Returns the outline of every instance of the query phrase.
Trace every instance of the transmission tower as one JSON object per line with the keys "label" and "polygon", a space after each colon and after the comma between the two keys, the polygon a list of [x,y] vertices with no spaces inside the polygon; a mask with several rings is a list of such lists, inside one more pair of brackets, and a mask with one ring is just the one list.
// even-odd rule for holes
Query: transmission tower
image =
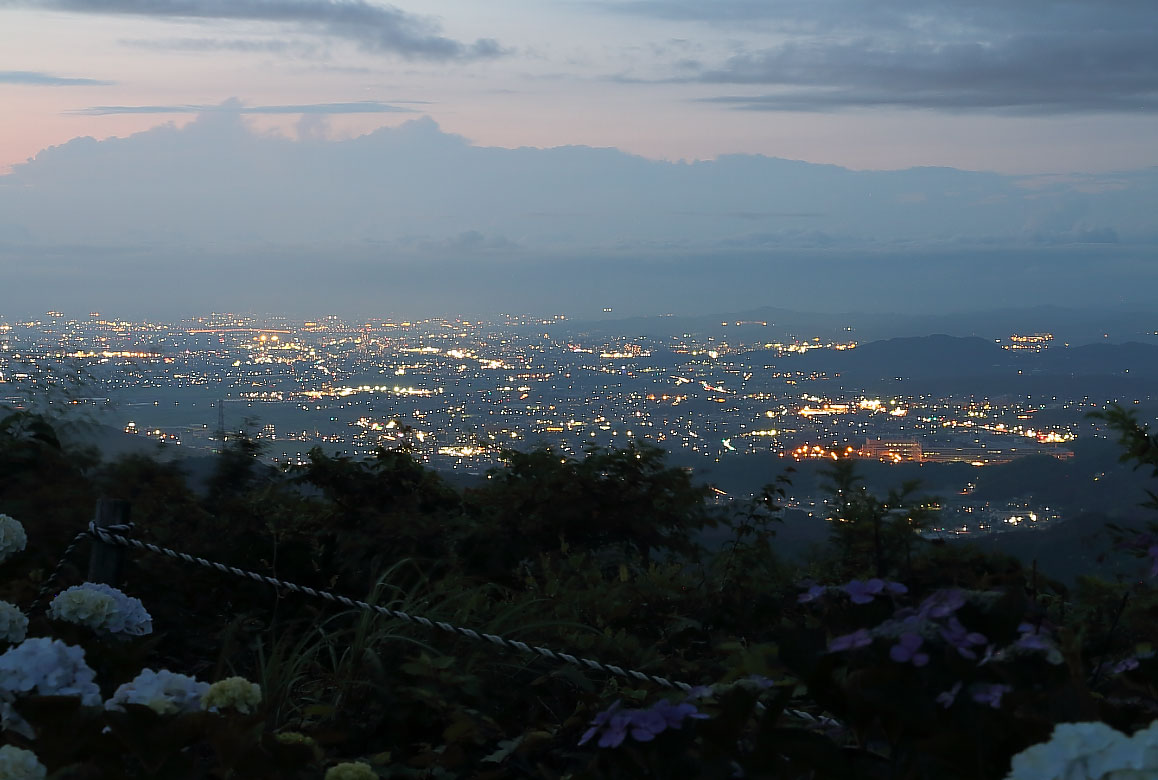
{"label": "transmission tower", "polygon": [[226,435],[224,419],[224,400],[219,398],[217,403],[218,413],[217,430],[215,437],[218,443],[218,451],[223,451],[226,439]]}

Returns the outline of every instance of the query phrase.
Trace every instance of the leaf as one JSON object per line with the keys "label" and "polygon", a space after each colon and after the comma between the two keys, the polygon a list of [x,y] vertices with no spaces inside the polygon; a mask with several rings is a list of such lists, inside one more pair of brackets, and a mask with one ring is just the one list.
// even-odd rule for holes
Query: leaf
{"label": "leaf", "polygon": [[513,739],[500,741],[498,749],[481,760],[490,763],[502,763],[523,741],[526,735],[521,735]]}

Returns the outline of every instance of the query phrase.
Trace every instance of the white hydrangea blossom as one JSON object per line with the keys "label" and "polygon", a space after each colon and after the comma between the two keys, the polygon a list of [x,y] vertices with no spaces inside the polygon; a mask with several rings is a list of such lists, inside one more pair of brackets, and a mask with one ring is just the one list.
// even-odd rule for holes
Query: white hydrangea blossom
{"label": "white hydrangea blossom", "polygon": [[227,709],[234,709],[243,714],[248,714],[256,710],[262,700],[262,694],[260,686],[241,677],[230,677],[212,684],[205,693],[202,700],[202,708],[211,712],[217,712]]}
{"label": "white hydrangea blossom", "polygon": [[378,776],[371,766],[363,762],[343,762],[330,768],[325,772],[324,780],[377,780]]}
{"label": "white hydrangea blossom", "polygon": [[1158,721],[1154,721],[1148,728],[1138,731],[1131,738],[1101,722],[1069,723],[1057,725],[1049,741],[1031,747],[1014,756],[1008,780],[1130,780],[1158,777]]}
{"label": "white hydrangea blossom", "polygon": [[139,599],[128,596],[119,590],[106,584],[86,582],[81,585],[71,587],[58,594],[51,603],[48,612],[50,618],[86,626],[100,634],[142,636],[152,632],[152,619]]}
{"label": "white hydrangea blossom", "polygon": [[7,780],[44,780],[47,776],[47,768],[41,763],[33,752],[10,745],[5,745],[0,748],[0,778]]}
{"label": "white hydrangea blossom", "polygon": [[24,641],[0,655],[0,729],[10,729],[31,739],[35,736],[30,726],[15,710],[12,705],[19,697],[35,695],[72,696],[81,698],[83,706],[101,706],[100,690],[95,682],[95,673],[85,662],[83,648],[66,644],[58,639],[35,637]]}
{"label": "white hydrangea blossom", "polygon": [[0,514],[0,563],[16,553],[25,550],[27,543],[27,536],[25,530],[20,522],[5,514]]}
{"label": "white hydrangea blossom", "polygon": [[156,671],[144,669],[135,679],[118,687],[111,698],[104,704],[107,710],[124,711],[123,704],[136,704],[146,706],[162,715],[200,711],[202,699],[211,686],[190,676],[164,670]]}
{"label": "white hydrangea blossom", "polygon": [[17,606],[5,601],[0,601],[0,642],[4,641],[15,644],[23,641],[27,635],[28,619]]}

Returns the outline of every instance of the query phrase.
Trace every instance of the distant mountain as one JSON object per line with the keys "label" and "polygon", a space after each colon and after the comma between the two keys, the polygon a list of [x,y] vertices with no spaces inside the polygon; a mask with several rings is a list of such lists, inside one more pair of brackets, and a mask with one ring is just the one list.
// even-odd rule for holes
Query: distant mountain
{"label": "distant mountain", "polygon": [[1047,376],[1126,377],[1137,379],[1158,379],[1158,345],[1136,343],[1116,344],[1094,344],[1072,348],[1053,346],[1040,353],[1006,350],[994,342],[979,338],[934,335],[923,337],[897,338],[869,343],[847,351],[816,350],[781,360],[778,365],[795,370],[824,371],[830,375],[838,374],[845,380],[870,382],[890,379],[931,380],[954,378]]}
{"label": "distant mountain", "polygon": [[1014,333],[1052,332],[1056,346],[1135,341],[1158,344],[1158,314],[1146,311],[1116,311],[1089,308],[1081,309],[1047,305],[996,309],[981,308],[963,311],[936,313],[849,311],[834,313],[805,312],[779,307],[764,307],[701,315],[673,314],[661,316],[618,318],[612,312],[601,319],[581,319],[567,322],[565,326],[573,332],[605,337],[621,337],[627,334],[663,338],[693,333],[735,343],[748,343],[797,337],[831,339],[864,343],[892,338],[937,333],[953,336],[976,336],[987,340],[1006,339]]}

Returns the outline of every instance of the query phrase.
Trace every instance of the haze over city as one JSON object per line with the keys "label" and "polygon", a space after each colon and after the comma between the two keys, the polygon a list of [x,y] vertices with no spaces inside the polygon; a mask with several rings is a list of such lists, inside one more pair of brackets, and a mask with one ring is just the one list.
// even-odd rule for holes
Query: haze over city
{"label": "haze over city", "polygon": [[5,2],[0,10],[0,260],[5,272],[0,311],[115,309],[143,315],[188,314],[213,308],[302,314],[330,310],[359,315],[492,314],[505,311],[644,314],[727,311],[768,304],[823,311],[966,310],[995,305],[1144,306],[1156,284],[1154,248],[1158,243],[1158,57],[1149,35],[1158,14],[1149,3],[913,4],[675,2],[426,3],[422,7],[312,0],[216,2]]}

